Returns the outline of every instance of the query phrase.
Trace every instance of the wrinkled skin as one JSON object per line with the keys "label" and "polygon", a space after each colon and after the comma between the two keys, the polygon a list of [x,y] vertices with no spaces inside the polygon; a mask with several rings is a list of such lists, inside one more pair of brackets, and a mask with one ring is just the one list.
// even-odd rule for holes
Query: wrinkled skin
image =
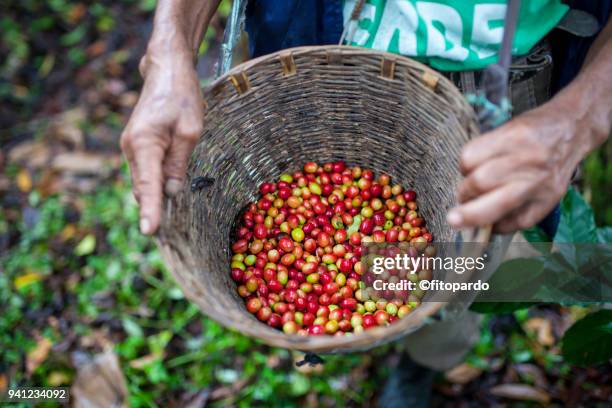
{"label": "wrinkled skin", "polygon": [[533,226],[547,215],[564,195],[574,170],[588,153],[606,140],[610,132],[612,117],[612,79],[609,74],[612,70],[612,21],[600,35],[591,49],[582,72],[572,83],[550,101],[538,108],[520,115],[502,126],[468,143],[463,149],[460,159],[460,168],[465,177],[458,187],[457,196],[460,205],[448,212],[447,220],[452,227],[459,228],[489,225],[493,224],[497,232],[508,233]]}
{"label": "wrinkled skin", "polygon": [[[498,232],[511,232],[534,225],[550,211],[564,194],[573,172],[581,160],[608,137],[612,119],[612,43],[611,39],[612,23],[609,23],[593,45],[581,74],[552,100],[539,108],[515,118],[503,126],[469,143],[464,147],[460,160],[461,170],[465,177],[457,192],[459,205],[448,212],[447,219],[452,227],[461,228],[494,224]],[[163,193],[170,196],[177,193],[184,183],[187,161],[201,132],[203,123],[203,103],[194,63],[203,34],[220,0],[158,0],[152,36],[140,66],[144,84],[139,100],[121,138],[121,146],[130,166],[135,196],[140,205],[140,228],[143,234],[152,234],[158,229]]]}

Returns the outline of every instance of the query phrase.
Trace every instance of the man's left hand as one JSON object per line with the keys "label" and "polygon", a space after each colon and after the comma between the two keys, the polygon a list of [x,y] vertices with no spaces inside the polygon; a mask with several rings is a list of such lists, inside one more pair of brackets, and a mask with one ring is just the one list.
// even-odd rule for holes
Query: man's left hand
{"label": "man's left hand", "polygon": [[468,143],[463,149],[460,160],[460,167],[465,178],[458,187],[457,197],[460,204],[448,212],[447,220],[452,227],[459,228],[494,224],[495,230],[500,233],[508,233],[533,226],[547,215],[564,195],[574,170],[584,153],[583,149],[575,145],[576,124],[572,122],[571,117],[549,103],[515,118],[502,126]]}

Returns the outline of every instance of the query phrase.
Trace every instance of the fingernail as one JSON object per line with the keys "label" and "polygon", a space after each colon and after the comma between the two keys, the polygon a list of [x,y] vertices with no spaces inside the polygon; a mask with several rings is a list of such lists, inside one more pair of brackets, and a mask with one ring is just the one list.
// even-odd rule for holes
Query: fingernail
{"label": "fingernail", "polygon": [[182,184],[179,180],[171,178],[166,181],[165,186],[165,193],[168,195],[173,196],[177,194],[182,188]]}
{"label": "fingernail", "polygon": [[140,227],[141,233],[147,235],[151,233],[151,226],[150,221],[146,218],[141,218],[140,223]]}
{"label": "fingernail", "polygon": [[463,222],[463,218],[461,214],[457,211],[456,210],[452,210],[448,212],[447,217],[447,221],[451,226],[455,227],[459,227],[461,226]]}

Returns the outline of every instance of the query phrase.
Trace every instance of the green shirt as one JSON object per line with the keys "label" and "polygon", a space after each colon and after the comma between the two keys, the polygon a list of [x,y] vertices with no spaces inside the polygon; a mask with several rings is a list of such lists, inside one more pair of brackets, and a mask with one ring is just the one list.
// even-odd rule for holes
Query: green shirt
{"label": "green shirt", "polygon": [[[359,46],[397,53],[415,58],[439,70],[451,71],[480,69],[497,61],[497,53],[502,39],[504,18],[507,6],[505,0],[444,0],[428,1],[406,0],[366,0],[351,45]],[[523,0],[513,46],[513,55],[524,55],[547,34],[551,31],[564,15],[569,8],[559,0]],[[345,0],[344,15],[346,22],[353,9],[356,0]]]}

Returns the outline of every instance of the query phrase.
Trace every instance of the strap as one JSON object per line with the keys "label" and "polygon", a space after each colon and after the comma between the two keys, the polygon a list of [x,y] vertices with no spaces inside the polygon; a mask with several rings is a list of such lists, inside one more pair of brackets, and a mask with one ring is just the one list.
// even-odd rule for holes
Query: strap
{"label": "strap", "polygon": [[480,127],[482,132],[488,131],[500,125],[510,118],[511,107],[508,98],[508,81],[512,47],[518,19],[521,0],[509,0],[505,18],[504,31],[497,64],[489,65],[483,72],[483,84],[484,93],[479,93],[468,98],[473,104],[479,120]]}
{"label": "strap", "polygon": [[217,69],[216,76],[218,77],[224,74],[231,68],[233,53],[234,50],[242,31],[244,21],[245,11],[247,0],[233,0],[232,7],[228,19],[223,41],[220,48],[220,53],[219,60],[217,64]]}
{"label": "strap", "polygon": [[339,45],[343,45],[344,43],[349,44],[351,43],[357,28],[358,21],[364,5],[365,0],[356,0],[355,5],[348,21],[345,25],[340,39],[339,41]]}

